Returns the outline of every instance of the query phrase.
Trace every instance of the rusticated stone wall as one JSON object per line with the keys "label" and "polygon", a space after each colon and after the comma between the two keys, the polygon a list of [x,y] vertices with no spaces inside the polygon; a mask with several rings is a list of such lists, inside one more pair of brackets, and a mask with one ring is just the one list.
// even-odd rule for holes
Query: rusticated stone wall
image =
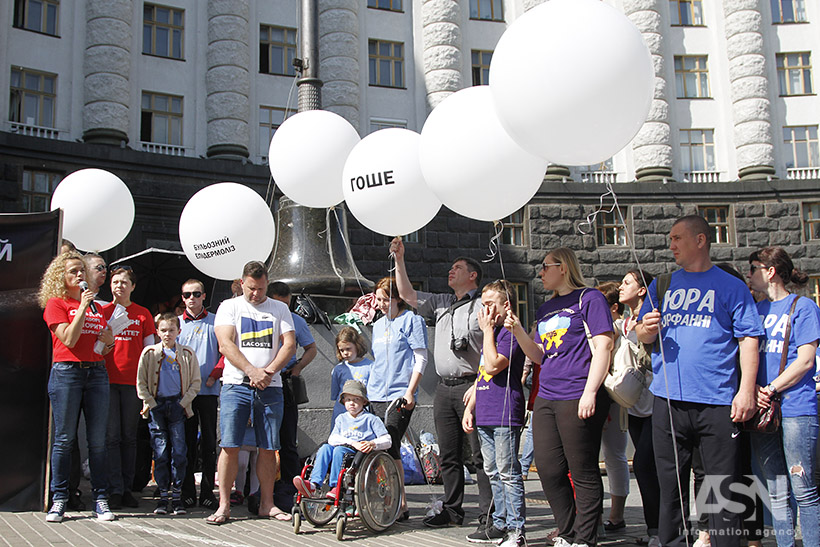
{"label": "rusticated stone wall", "polygon": [[323,108],[336,113],[348,120],[356,129],[360,130],[360,114],[359,110],[360,88],[358,0],[319,0],[319,43],[320,69],[319,77],[323,80],[322,95]]}
{"label": "rusticated stone wall", "polygon": [[459,3],[454,0],[423,0],[422,9],[422,28],[424,52],[423,57],[423,65],[428,111],[430,111],[448,96],[463,87],[462,68],[462,37],[459,23],[461,16]]}

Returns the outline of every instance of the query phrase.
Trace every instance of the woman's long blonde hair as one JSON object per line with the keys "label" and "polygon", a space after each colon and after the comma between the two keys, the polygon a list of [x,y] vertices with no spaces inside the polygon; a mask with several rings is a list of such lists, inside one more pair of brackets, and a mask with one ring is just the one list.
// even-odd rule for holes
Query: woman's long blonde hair
{"label": "woman's long blonde hair", "polygon": [[[549,252],[545,256],[552,256],[554,260],[566,266],[564,275],[564,279],[571,290],[575,290],[587,287],[574,251],[567,247],[559,247]],[[558,295],[557,290],[553,296]]]}
{"label": "woman's long blonde hair", "polygon": [[56,256],[48,266],[44,273],[42,278],[38,295],[38,299],[40,307],[45,309],[47,302],[53,298],[57,298],[68,299],[68,291],[65,284],[65,274],[67,261],[72,260],[78,260],[82,263],[84,272],[87,272],[87,266],[82,255],[76,251],[67,251]]}

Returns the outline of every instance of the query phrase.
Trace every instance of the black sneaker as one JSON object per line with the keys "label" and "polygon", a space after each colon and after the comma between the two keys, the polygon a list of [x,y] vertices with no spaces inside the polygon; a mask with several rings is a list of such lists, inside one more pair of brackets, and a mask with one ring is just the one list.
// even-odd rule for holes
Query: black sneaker
{"label": "black sneaker", "polygon": [[196,506],[196,500],[194,496],[186,496],[182,498],[182,505],[186,508],[192,508]]}
{"label": "black sneaker", "polygon": [[159,515],[164,515],[168,514],[168,503],[167,499],[160,499],[157,504],[155,509],[152,513]]}
{"label": "black sneaker", "polygon": [[108,501],[108,507],[112,510],[121,510],[123,507],[123,503],[122,505],[123,498],[122,494],[110,494]]}
{"label": "black sneaker", "polygon": [[46,522],[55,523],[62,522],[65,513],[66,507],[66,500],[54,500],[52,506],[46,516]]}
{"label": "black sneaker", "polygon": [[122,506],[130,508],[139,508],[139,502],[133,495],[131,491],[127,490],[122,494]]}
{"label": "black sneaker", "polygon": [[480,525],[476,531],[466,536],[467,540],[472,543],[486,543],[499,544],[505,537],[507,531],[496,528],[493,524],[488,526]]}
{"label": "black sneaker", "polygon": [[432,528],[436,528],[450,526],[452,522],[447,511],[442,511],[442,512],[432,516],[426,518],[422,521],[424,525]]}
{"label": "black sneaker", "polygon": [[172,502],[173,515],[185,515],[187,512],[184,503],[178,499],[174,499]]}

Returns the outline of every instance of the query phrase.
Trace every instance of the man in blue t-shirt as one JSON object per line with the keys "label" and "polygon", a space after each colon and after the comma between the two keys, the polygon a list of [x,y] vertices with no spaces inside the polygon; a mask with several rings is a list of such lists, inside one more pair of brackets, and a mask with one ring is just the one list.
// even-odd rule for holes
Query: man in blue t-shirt
{"label": "man in blue t-shirt", "polygon": [[209,313],[204,306],[206,294],[203,282],[197,279],[189,279],[182,284],[181,294],[185,309],[179,318],[180,332],[178,342],[193,349],[196,354],[201,374],[201,388],[192,405],[194,416],[186,420],[185,427],[188,463],[182,487],[182,502],[187,507],[193,507],[196,503],[196,493],[195,476],[197,457],[197,444],[201,453],[202,473],[200,488],[199,505],[211,509],[217,508],[217,501],[213,491],[216,468],[216,457],[218,400],[221,387],[220,381],[211,375],[220,357],[218,343],[214,329],[214,315]]}
{"label": "man in blue t-shirt", "polygon": [[[662,347],[655,343],[652,354],[654,379],[650,389],[655,396],[653,415],[653,441],[661,492],[659,539],[665,547],[685,544],[688,515],[681,515],[681,501],[678,488],[678,476],[683,490],[688,493],[692,452],[699,449],[707,477],[731,477],[721,482],[705,481],[704,486],[720,493],[719,499],[708,502],[715,508],[709,516],[712,544],[718,547],[739,545],[742,534],[739,514],[728,511],[726,501],[731,499],[729,485],[737,480],[737,424],[751,418],[756,408],[755,385],[758,363],[758,336],[765,334],[754,301],[744,283],[712,264],[709,254],[711,228],[701,216],[691,215],[677,219],[670,232],[670,248],[680,269],[671,275],[667,291],[662,296],[662,311],[657,311],[657,278],[651,283],[640,314],[636,331],[641,343],[654,344],[660,331]],[[670,414],[675,432],[677,455],[673,444]],[[739,353],[740,379],[737,369]]]}
{"label": "man in blue t-shirt", "polygon": [[[276,505],[286,511],[291,509],[296,490],[293,484],[293,477],[300,475],[301,469],[297,444],[298,418],[298,407],[291,389],[291,377],[300,375],[302,370],[310,364],[317,354],[317,349],[315,341],[305,320],[296,313],[291,311],[297,344],[305,350],[299,359],[294,355],[281,373],[284,402],[284,409],[280,431],[280,479],[274,484],[274,497]],[[288,285],[277,280],[268,286],[268,296],[285,304],[290,307],[292,293]]]}

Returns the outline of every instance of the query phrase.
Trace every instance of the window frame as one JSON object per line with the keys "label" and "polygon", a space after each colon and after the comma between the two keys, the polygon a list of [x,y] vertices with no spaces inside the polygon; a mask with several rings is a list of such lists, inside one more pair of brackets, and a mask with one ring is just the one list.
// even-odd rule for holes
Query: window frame
{"label": "window frame", "polygon": [[[676,99],[711,99],[711,88],[709,80],[708,55],[674,55],[673,64],[675,74],[676,90]],[[694,74],[696,78],[696,94],[691,96],[687,95],[686,75]],[[687,60],[695,60],[695,69],[687,69],[685,65]],[[705,80],[705,95],[700,94]],[[703,63],[702,68],[700,64],[701,59]]]}
{"label": "window frame", "polygon": [[[184,97],[172,94],[143,90],[141,93],[140,111],[141,115],[140,126],[140,141],[148,143],[182,147],[184,146]],[[159,140],[155,140],[155,132],[157,125],[157,117],[168,117],[166,129],[168,137],[167,142],[163,142]],[[154,108],[154,99],[158,97],[163,97],[168,99],[169,110],[161,110]],[[146,113],[151,115],[150,140],[144,139],[144,126]],[[173,128],[172,123],[174,119],[179,119],[179,142],[173,142]],[[179,112],[177,113],[173,111],[173,99],[179,99],[180,103]],[[150,102],[151,108],[146,109],[143,105],[146,95],[150,96]]]}
{"label": "window frame", "polygon": [[[770,5],[773,24],[799,24],[808,22],[805,5],[805,0],[771,0]],[[791,5],[792,13],[796,15],[798,13],[802,14],[803,19],[794,18],[794,20],[789,21],[783,20],[783,5],[786,1]],[[795,8],[795,4],[800,4],[803,9],[796,10]],[[777,18],[775,15],[777,13]]]}
{"label": "window frame", "polygon": [[[801,222],[803,226],[802,234],[805,243],[820,241],[820,201],[808,201],[801,203]],[[809,213],[816,207],[817,215],[816,217]],[[813,232],[817,231],[817,237],[813,237]]]}
{"label": "window frame", "polygon": [[[260,139],[260,155],[267,158],[268,156],[271,140],[276,131],[287,118],[289,113],[293,113],[286,107],[281,107],[265,105],[258,105],[258,135]],[[272,121],[273,117],[269,114],[273,112],[282,112],[282,122],[277,125]],[[269,135],[266,142],[261,140],[263,126],[264,127],[268,128]],[[262,113],[264,111],[268,112],[267,123],[263,122]]]}
{"label": "window frame", "polygon": [[[184,31],[185,25],[185,10],[181,8],[173,7],[150,3],[144,3],[143,8],[143,39],[142,54],[154,57],[185,61],[184,41],[185,35]],[[167,47],[168,54],[164,55],[157,52],[158,36],[157,28],[168,30],[168,38]],[[157,20],[157,10],[169,10],[168,24]],[[174,56],[175,36],[178,32],[179,40],[179,56]],[[151,41],[149,51],[146,51],[146,30],[150,29]],[[152,9],[152,20],[146,20],[146,10]],[[181,22],[177,25],[174,21],[177,13],[180,17]]]}
{"label": "window frame", "polygon": [[[368,41],[368,85],[371,87],[378,87],[392,89],[406,89],[404,53],[406,49],[404,42],[400,42],[371,38]],[[384,61],[389,62],[390,68],[390,85],[381,83],[381,66]],[[401,75],[401,80],[400,85],[396,85],[395,79],[396,71],[396,63],[399,63]],[[381,45],[389,45],[390,49],[390,54],[385,56],[381,54]],[[401,55],[396,57],[395,52],[396,45],[401,47]],[[375,53],[371,53],[372,46],[375,46]]]}
{"label": "window frame", "polygon": [[[473,86],[484,85],[489,85],[489,76],[490,64],[494,50],[479,50],[473,49],[471,52],[471,72],[472,84]],[[489,56],[489,57],[484,64],[485,56]],[[476,56],[478,56],[478,64],[476,64]]]}
{"label": "window frame", "polygon": [[[703,4],[702,0],[669,0],[670,14],[670,22],[671,26],[682,27],[701,27],[705,26],[704,19]],[[682,3],[688,4],[688,17],[694,22],[696,18],[695,5],[699,6],[700,23],[685,23],[681,22],[682,7]],[[676,12],[677,14],[677,18],[673,17]],[[678,9],[672,9],[674,5]]]}
{"label": "window frame", "polygon": [[525,329],[531,322],[530,312],[529,283],[523,282],[509,281],[515,291],[517,299],[517,304],[515,312],[522,322],[526,322]]}
{"label": "window frame", "polygon": [[[503,0],[488,0],[490,5],[490,17],[481,17],[481,0],[469,0],[469,16],[470,20],[477,21],[505,22],[504,15]],[[496,6],[500,14],[496,15]]]}
{"label": "window frame", "polygon": [[[735,233],[734,212],[732,204],[705,204],[701,205],[697,205],[697,214],[704,218],[709,224],[714,231],[712,235],[712,245],[725,246],[734,246],[736,240]],[[714,212],[725,212],[725,220],[721,221],[718,215],[714,220],[705,213]]]}
{"label": "window frame", "polygon": [[809,275],[809,281],[806,288],[809,296],[811,298],[815,301],[816,305],[820,306],[820,275]]}
{"label": "window frame", "polygon": [[[408,124],[407,120],[392,119],[386,118],[374,118],[369,119],[369,133],[389,128],[396,128],[407,129]],[[375,129],[374,126],[378,126]]]}
{"label": "window frame", "polygon": [[[259,31],[259,73],[268,75],[292,77],[296,75],[296,69],[293,65],[293,59],[296,58],[298,45],[299,35],[298,29],[279,25],[265,24],[260,24]],[[284,72],[274,72],[272,66],[273,54],[272,47],[282,47],[282,60]],[[283,41],[274,41],[270,36],[273,29],[279,30],[283,31]],[[267,32],[267,39],[262,36],[263,30]],[[265,69],[263,71],[263,62],[267,61]],[[292,42],[288,41],[291,34],[293,38]]]}
{"label": "window frame", "polygon": [[[40,28],[38,29],[27,27],[28,17],[31,11],[29,7],[30,0],[14,0],[13,13],[13,27],[19,29],[59,38],[60,8],[60,0],[38,0],[42,5]],[[49,25],[48,10],[49,5],[54,7],[54,33],[47,30]]]}
{"label": "window frame", "polygon": [[[18,66],[11,66],[9,89],[9,122],[30,126],[56,129],[57,106],[56,102],[58,94],[57,85],[57,75],[42,71],[30,69]],[[25,116],[26,100],[27,95],[37,97],[37,118],[32,125],[27,119],[21,119]],[[45,102],[48,98],[51,102],[51,123],[47,125],[44,121]],[[26,87],[26,79],[30,76],[38,76],[38,90],[33,90]],[[47,79],[52,79],[53,92],[49,92],[44,89]],[[19,72],[19,86],[13,86],[14,72]],[[15,97],[17,100],[15,109]]]}
{"label": "window frame", "polygon": [[[779,87],[779,97],[815,95],[813,81],[811,58],[811,51],[802,51],[800,52],[784,52],[776,53],[776,63]],[[792,81],[791,76],[793,72],[796,72],[800,81],[799,85],[803,89],[796,93],[792,88]],[[796,56],[801,64],[795,65],[788,65],[789,56]],[[804,57],[808,64],[803,64]]]}
{"label": "window frame", "polygon": [[[816,125],[799,126],[783,126],[784,137],[783,140],[784,146],[787,150],[785,156],[786,163],[785,165],[786,169],[800,169],[820,167],[820,135],[820,126]],[[798,159],[799,157],[797,145],[801,143],[805,143],[805,154],[808,161],[808,165],[798,165]],[[803,140],[796,140],[795,133],[795,129],[803,129],[807,137]],[[787,140],[786,135],[786,131],[790,131],[791,140]],[[792,164],[787,163],[790,158],[792,160]],[[812,147],[816,151],[812,155]],[[812,129],[814,134],[812,139]]]}
{"label": "window frame", "polygon": [[[686,173],[701,172],[717,172],[715,145],[714,128],[687,128],[685,129],[679,129],[679,136],[678,145],[680,152],[681,171]],[[696,150],[700,150],[701,159],[705,169],[694,169],[695,163],[693,162]],[[689,168],[685,168],[684,157],[684,151],[687,151]],[[695,142],[691,139],[693,135],[700,135],[700,142]],[[709,165],[709,151],[711,148],[711,158],[712,166]],[[707,135],[711,135],[711,143],[706,140]],[[687,143],[683,139],[683,135],[687,135]]]}
{"label": "window frame", "polygon": [[[39,169],[32,169],[23,167],[21,183],[21,199],[23,212],[33,213],[34,212],[44,212],[50,210],[50,202],[55,188],[63,178],[63,174],[61,173]],[[47,192],[37,191],[35,186],[37,175],[41,175],[46,176]],[[40,198],[45,200],[45,205],[43,209],[36,208],[32,208],[32,198]],[[27,184],[27,178],[29,188],[26,188]]]}
{"label": "window frame", "polygon": [[[390,5],[390,7],[382,7],[378,5],[382,0],[367,0],[367,7],[370,9],[375,9],[383,11],[387,11],[397,13],[403,13],[403,0],[386,0]],[[398,2],[398,8],[393,6]],[[371,5],[371,3],[375,3],[377,5]]]}
{"label": "window frame", "polygon": [[501,220],[503,226],[500,241],[501,244],[513,247],[528,247],[528,232],[527,228],[528,210],[527,206],[525,206]]}
{"label": "window frame", "polygon": [[[623,211],[624,215],[625,226],[620,224],[619,217],[616,210],[606,211],[600,211],[595,217],[595,237],[597,247],[601,247],[616,248],[628,246],[631,237],[630,233],[631,229],[631,206],[623,206],[627,211]],[[607,242],[607,235],[614,230],[614,243]],[[622,236],[624,242],[619,242]]]}

